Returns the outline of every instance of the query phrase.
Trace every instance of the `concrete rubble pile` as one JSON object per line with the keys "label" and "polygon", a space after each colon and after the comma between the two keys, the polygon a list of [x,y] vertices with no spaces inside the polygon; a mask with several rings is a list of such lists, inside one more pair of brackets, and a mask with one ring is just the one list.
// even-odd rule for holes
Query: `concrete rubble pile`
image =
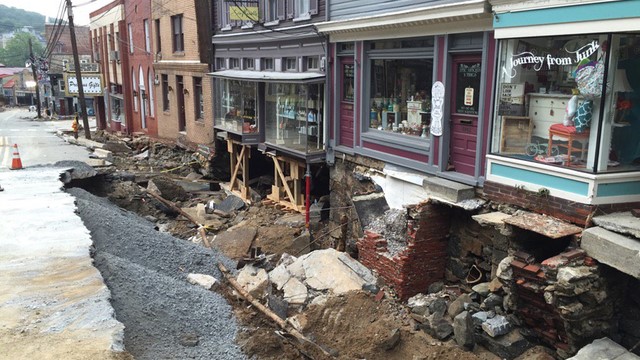
{"label": "concrete rubble pile", "polygon": [[269,305],[275,313],[280,313],[271,303],[277,303],[281,307],[283,303],[286,308],[304,309],[307,305],[322,304],[331,296],[338,296],[354,290],[367,290],[375,293],[379,290],[376,285],[377,280],[371,271],[345,253],[330,249],[313,251],[298,258],[284,253],[274,269],[268,272],[263,268],[247,265],[240,270],[237,279],[244,289],[257,299],[269,299]]}

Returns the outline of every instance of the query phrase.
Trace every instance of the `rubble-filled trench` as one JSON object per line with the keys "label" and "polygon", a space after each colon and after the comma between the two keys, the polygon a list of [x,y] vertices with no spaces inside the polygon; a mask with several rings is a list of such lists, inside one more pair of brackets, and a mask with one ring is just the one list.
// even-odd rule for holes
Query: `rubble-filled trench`
{"label": "rubble-filled trench", "polygon": [[346,161],[337,162],[331,173],[332,188],[331,203],[347,210],[331,213],[332,224],[344,223],[344,219],[358,218],[348,229],[350,241],[348,247],[362,263],[379,274],[386,287],[410,307],[413,324],[435,338],[444,341],[454,338],[458,346],[471,350],[481,345],[501,358],[510,359],[528,357],[532,348],[546,349],[546,356],[564,359],[575,355],[580,349],[597,339],[608,337],[639,354],[638,302],[637,280],[591,258],[580,247],[582,228],[548,217],[501,204],[485,202],[455,204],[435,198],[428,198],[416,204],[404,205],[402,209],[391,208],[387,202],[384,191],[374,179],[383,175],[385,165],[355,156]]}
{"label": "rubble-filled trench", "polygon": [[[108,154],[105,159],[115,164],[101,169],[95,178],[72,181],[68,186],[78,201],[79,213],[95,239],[94,259],[112,293],[112,302],[119,320],[125,324],[125,347],[135,358],[213,358],[298,359],[302,358],[379,359],[498,359],[479,345],[472,351],[458,347],[452,337],[440,339],[423,330],[411,309],[397,299],[392,290],[380,279],[346,253],[331,249],[347,238],[347,221],[334,227],[316,217],[309,236],[305,231],[304,216],[258,202],[246,203],[219,187],[225,183],[225,173],[216,162],[196,152],[146,138],[123,139],[99,132],[94,138],[105,144]],[[263,304],[287,321],[286,332],[235,291],[216,267],[218,261],[231,269],[234,277]],[[199,230],[201,224],[213,249],[205,248]],[[301,342],[291,336],[292,329],[304,334],[306,341]],[[168,203],[158,201],[150,192],[161,195]],[[199,225],[187,220],[181,212],[195,220]],[[193,280],[192,273],[206,280]],[[257,281],[266,276],[267,282]]]}

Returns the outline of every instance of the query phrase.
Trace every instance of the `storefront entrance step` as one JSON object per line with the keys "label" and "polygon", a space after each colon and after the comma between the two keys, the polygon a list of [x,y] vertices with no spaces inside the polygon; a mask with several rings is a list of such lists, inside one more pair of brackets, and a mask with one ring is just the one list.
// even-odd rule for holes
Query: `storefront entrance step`
{"label": "storefront entrance step", "polygon": [[423,181],[423,187],[434,196],[446,199],[455,203],[465,200],[469,200],[475,198],[475,191],[474,187],[441,178],[434,177],[432,178],[428,178]]}
{"label": "storefront entrance step", "polygon": [[640,280],[640,269],[637,265],[640,258],[640,243],[637,239],[625,236],[605,229],[601,227],[592,227],[583,231],[582,235],[581,248],[587,252],[587,255],[622,272],[634,277]]}

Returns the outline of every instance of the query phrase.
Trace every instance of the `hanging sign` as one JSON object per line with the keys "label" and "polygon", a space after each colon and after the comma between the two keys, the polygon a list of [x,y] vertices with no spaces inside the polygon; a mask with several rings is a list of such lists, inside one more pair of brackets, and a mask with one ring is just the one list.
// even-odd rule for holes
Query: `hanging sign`
{"label": "hanging sign", "polygon": [[467,106],[473,106],[474,102],[474,89],[471,87],[467,87],[465,90],[464,101],[464,105]]}
{"label": "hanging sign", "polygon": [[431,94],[432,96],[431,117],[432,117],[430,129],[431,134],[435,136],[441,136],[443,131],[442,126],[442,122],[444,107],[445,88],[442,82],[436,81],[432,86]]}
{"label": "hanging sign", "polygon": [[[102,75],[98,74],[94,74],[90,75],[81,75],[82,81],[83,91],[85,95],[93,96],[96,95],[102,95]],[[68,96],[78,95],[79,90],[78,82],[75,75],[65,75],[65,82],[67,85],[65,90]]]}

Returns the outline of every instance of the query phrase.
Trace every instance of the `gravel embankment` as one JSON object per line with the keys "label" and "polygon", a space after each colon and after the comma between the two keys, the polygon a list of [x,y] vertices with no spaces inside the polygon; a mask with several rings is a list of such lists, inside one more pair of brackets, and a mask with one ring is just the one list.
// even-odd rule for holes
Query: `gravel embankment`
{"label": "gravel embankment", "polygon": [[218,279],[223,278],[215,266],[219,261],[229,268],[235,268],[234,264],[221,254],[155,230],[151,223],[135,214],[117,207],[106,199],[97,197],[79,188],[72,188],[67,191],[77,198],[78,213],[91,233],[95,248],[94,263],[101,273],[112,294],[112,304],[115,310],[117,319],[125,325],[125,349],[137,359],[240,359],[245,358],[234,340],[238,327],[230,306],[221,295],[190,284],[185,280],[188,273],[200,273],[212,275]]}

